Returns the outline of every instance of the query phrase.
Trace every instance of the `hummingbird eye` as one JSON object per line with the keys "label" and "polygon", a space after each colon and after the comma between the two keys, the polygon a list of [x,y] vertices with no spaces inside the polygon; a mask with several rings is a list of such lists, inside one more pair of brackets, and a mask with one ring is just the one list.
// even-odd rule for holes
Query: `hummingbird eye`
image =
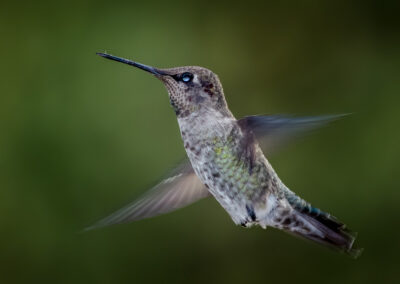
{"label": "hummingbird eye", "polygon": [[182,81],[186,83],[190,82],[193,78],[193,74],[189,73],[190,72],[186,72],[182,74],[181,75],[180,77],[181,81]]}

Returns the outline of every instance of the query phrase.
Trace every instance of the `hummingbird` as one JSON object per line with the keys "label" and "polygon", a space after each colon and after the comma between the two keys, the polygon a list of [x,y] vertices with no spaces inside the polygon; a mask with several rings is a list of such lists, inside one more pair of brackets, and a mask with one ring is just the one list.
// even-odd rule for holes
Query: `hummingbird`
{"label": "hummingbird", "polygon": [[91,229],[148,218],[173,211],[210,196],[214,197],[230,216],[235,224],[247,227],[257,225],[263,228],[273,227],[338,250],[353,256],[358,256],[361,250],[353,247],[356,236],[346,225],[333,216],[313,206],[290,190],[280,179],[264,154],[296,133],[315,128],[340,117],[343,115],[330,115],[310,117],[294,117],[278,115],[253,115],[237,120],[229,109],[224,94],[222,85],[217,75],[208,69],[196,66],[188,66],[163,69],[153,67],[105,53],[97,53],[99,56],[136,67],[150,73],[162,82],[167,89],[170,103],[176,115],[183,143],[188,159],[177,168],[172,175],[147,192],[137,200],[86,229]]}

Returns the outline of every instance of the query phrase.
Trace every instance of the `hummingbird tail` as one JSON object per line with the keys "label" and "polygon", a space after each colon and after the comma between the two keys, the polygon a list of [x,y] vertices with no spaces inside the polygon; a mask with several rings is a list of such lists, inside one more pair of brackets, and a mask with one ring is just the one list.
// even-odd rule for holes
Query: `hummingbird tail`
{"label": "hummingbird tail", "polygon": [[345,225],[334,217],[327,213],[314,208],[313,212],[301,212],[294,209],[295,219],[303,220],[297,224],[302,227],[297,229],[290,228],[289,231],[294,234],[340,251],[346,253],[356,259],[361,254],[362,250],[354,247],[354,243],[357,234],[347,229]]}
{"label": "hummingbird tail", "polygon": [[289,211],[286,206],[281,207],[281,210],[276,210],[276,216],[272,226],[282,229],[292,234],[302,237],[343,252],[355,258],[361,255],[362,249],[355,248],[354,244],[357,234],[346,228],[346,225],[333,216],[319,209],[314,207],[309,203],[299,197],[293,192],[286,187],[282,187],[286,200],[290,205],[291,209]]}

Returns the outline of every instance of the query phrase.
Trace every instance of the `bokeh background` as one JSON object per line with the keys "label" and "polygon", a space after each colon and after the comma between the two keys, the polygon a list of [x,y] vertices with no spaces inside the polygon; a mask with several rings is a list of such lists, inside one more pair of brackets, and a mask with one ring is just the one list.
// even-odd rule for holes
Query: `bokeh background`
{"label": "bokeh background", "polygon": [[[393,283],[399,279],[400,231],[399,227],[400,95],[400,29],[398,1],[243,1],[236,3],[229,1],[9,1],[0,3],[0,283],[273,283]],[[353,113],[350,117],[332,124],[291,144],[269,159],[282,179],[290,188],[315,205],[337,216],[359,233],[358,244],[366,250],[357,260],[271,229],[237,227],[214,199],[208,199],[176,212],[156,218],[81,234],[81,229],[131,201],[157,182],[185,156],[175,117],[162,84],[144,72],[95,56],[100,50],[158,67],[200,65],[212,69],[220,76],[230,108],[237,117],[253,114],[282,113],[305,115]]]}

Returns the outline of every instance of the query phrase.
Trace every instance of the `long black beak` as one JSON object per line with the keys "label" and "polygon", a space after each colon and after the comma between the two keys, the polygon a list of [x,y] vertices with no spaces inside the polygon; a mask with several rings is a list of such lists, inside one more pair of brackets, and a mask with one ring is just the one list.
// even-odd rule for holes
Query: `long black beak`
{"label": "long black beak", "polygon": [[162,71],[156,68],[149,66],[136,62],[126,59],[115,56],[109,54],[101,53],[96,53],[96,54],[105,58],[123,63],[136,67],[153,74],[158,76],[167,75]]}

